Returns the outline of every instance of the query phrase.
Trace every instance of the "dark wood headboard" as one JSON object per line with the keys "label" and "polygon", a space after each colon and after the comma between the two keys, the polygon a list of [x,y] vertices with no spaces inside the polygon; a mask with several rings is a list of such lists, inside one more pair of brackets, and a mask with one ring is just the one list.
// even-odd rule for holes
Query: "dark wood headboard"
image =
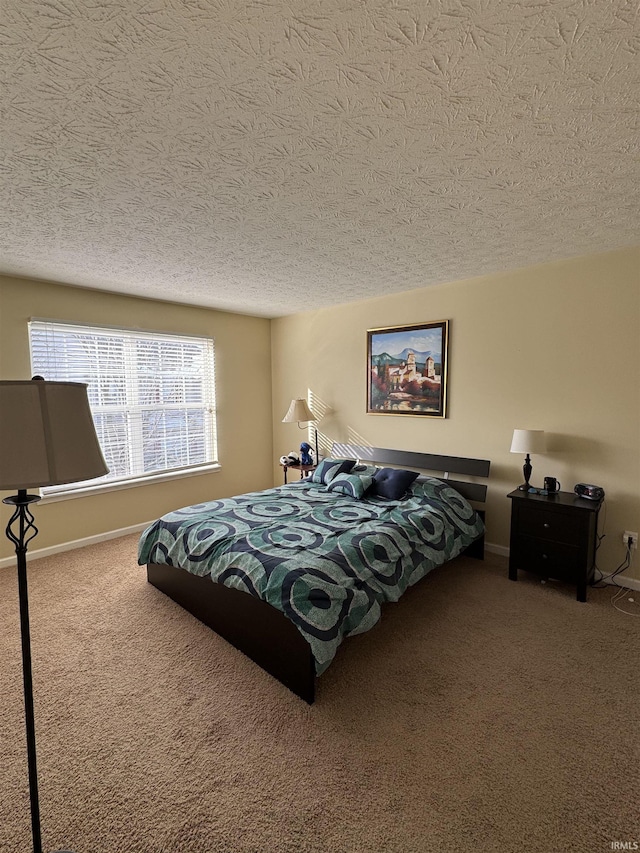
{"label": "dark wood headboard", "polygon": [[490,469],[490,460],[386,449],[356,445],[334,443],[332,447],[332,456],[352,459],[428,472],[448,483],[468,500],[484,503],[486,499],[487,485],[483,483],[470,482],[462,480],[454,480],[449,477],[450,473],[471,477],[488,478]]}

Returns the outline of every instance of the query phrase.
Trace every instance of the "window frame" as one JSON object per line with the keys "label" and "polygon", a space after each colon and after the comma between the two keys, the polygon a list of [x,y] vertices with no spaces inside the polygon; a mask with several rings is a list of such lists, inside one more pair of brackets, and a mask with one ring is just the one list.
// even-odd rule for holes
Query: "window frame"
{"label": "window frame", "polygon": [[[95,481],[87,481],[40,489],[43,501],[50,502],[209,473],[219,470],[216,387],[215,341],[211,335],[186,334],[127,327],[46,319],[33,317],[28,320],[28,334],[32,374],[43,374],[42,365],[34,365],[35,342],[33,332],[54,329],[63,332],[92,335],[97,338],[110,336],[123,341],[123,354],[121,365],[125,400],[111,406],[91,401],[92,394],[89,386],[90,407],[94,419],[106,413],[123,414],[126,423],[128,464],[130,473],[108,479],[99,478]],[[186,347],[190,344],[202,346],[203,370],[199,377],[199,388],[203,393],[203,400],[195,403],[184,400],[155,405],[142,401],[138,381],[141,362],[138,357],[130,358],[139,341],[162,343],[180,342]],[[188,411],[202,412],[205,420],[202,433],[205,461],[144,472],[143,412],[183,411],[188,418]],[[54,377],[49,374],[44,379],[64,381],[82,381],[91,386],[91,378],[79,380],[57,373]],[[71,359],[62,360],[66,372],[71,372],[73,367]],[[182,449],[188,453],[189,437],[187,432]],[[167,453],[166,442],[162,452]],[[184,397],[188,396],[184,384]]]}

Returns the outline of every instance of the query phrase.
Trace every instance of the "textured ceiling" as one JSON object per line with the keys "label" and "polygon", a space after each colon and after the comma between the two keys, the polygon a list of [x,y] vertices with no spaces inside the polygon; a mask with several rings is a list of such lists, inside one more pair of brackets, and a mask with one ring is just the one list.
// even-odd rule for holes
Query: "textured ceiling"
{"label": "textured ceiling", "polygon": [[262,315],[273,316],[639,243],[639,3],[628,0],[405,0],[253,0],[127,0],[4,0],[0,19],[1,125],[0,272]]}

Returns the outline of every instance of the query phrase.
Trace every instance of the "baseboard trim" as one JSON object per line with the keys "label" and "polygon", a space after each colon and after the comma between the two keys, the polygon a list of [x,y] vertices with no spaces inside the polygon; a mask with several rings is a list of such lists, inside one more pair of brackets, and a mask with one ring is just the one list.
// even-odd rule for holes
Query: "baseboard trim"
{"label": "baseboard trim", "polygon": [[[597,583],[603,582],[612,586],[623,587],[640,592],[640,580],[635,578],[631,578],[623,574],[618,574],[615,579],[605,578],[601,578]],[[485,551],[499,555],[508,558],[510,553],[508,547],[503,546],[491,543],[485,543]]]}
{"label": "baseboard trim", "polygon": [[[126,527],[91,536],[28,552],[27,559],[29,561],[84,547],[128,535],[141,532],[153,522],[149,521],[147,522]],[[15,566],[16,562],[16,557],[13,556],[0,559],[0,569],[11,566]]]}
{"label": "baseboard trim", "polygon": [[492,553],[508,558],[509,554],[509,548],[505,546],[498,545],[493,543],[485,543],[485,550]]}
{"label": "baseboard trim", "polygon": [[[28,561],[75,549],[131,534],[141,532],[153,522],[149,521],[141,524],[115,530],[37,550],[28,552]],[[491,543],[485,543],[485,551],[509,558],[509,548]],[[0,558],[0,569],[9,566],[15,565],[15,556]]]}
{"label": "baseboard trim", "polygon": [[[152,521],[142,523],[63,543],[50,547],[28,552],[29,561],[84,547],[124,536],[141,532],[150,525]],[[640,592],[640,580],[620,574],[614,579],[603,579],[604,582],[612,586],[620,586]],[[505,557],[509,557],[509,548],[492,543],[485,543],[485,551]],[[11,566],[15,566],[16,560],[15,556],[0,558],[0,569]]]}
{"label": "baseboard trim", "polygon": [[622,587],[640,592],[640,580],[620,574],[621,575],[616,575],[616,579],[607,578],[601,580],[608,585],[616,587]]}

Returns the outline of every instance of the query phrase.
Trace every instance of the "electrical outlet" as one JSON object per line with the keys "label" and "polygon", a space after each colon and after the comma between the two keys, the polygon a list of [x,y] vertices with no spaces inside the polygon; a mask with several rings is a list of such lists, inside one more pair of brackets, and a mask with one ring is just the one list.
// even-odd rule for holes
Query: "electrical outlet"
{"label": "electrical outlet", "polygon": [[637,550],[638,544],[638,533],[630,531],[625,531],[622,538],[625,545],[628,545],[630,538],[632,541],[632,548]]}

